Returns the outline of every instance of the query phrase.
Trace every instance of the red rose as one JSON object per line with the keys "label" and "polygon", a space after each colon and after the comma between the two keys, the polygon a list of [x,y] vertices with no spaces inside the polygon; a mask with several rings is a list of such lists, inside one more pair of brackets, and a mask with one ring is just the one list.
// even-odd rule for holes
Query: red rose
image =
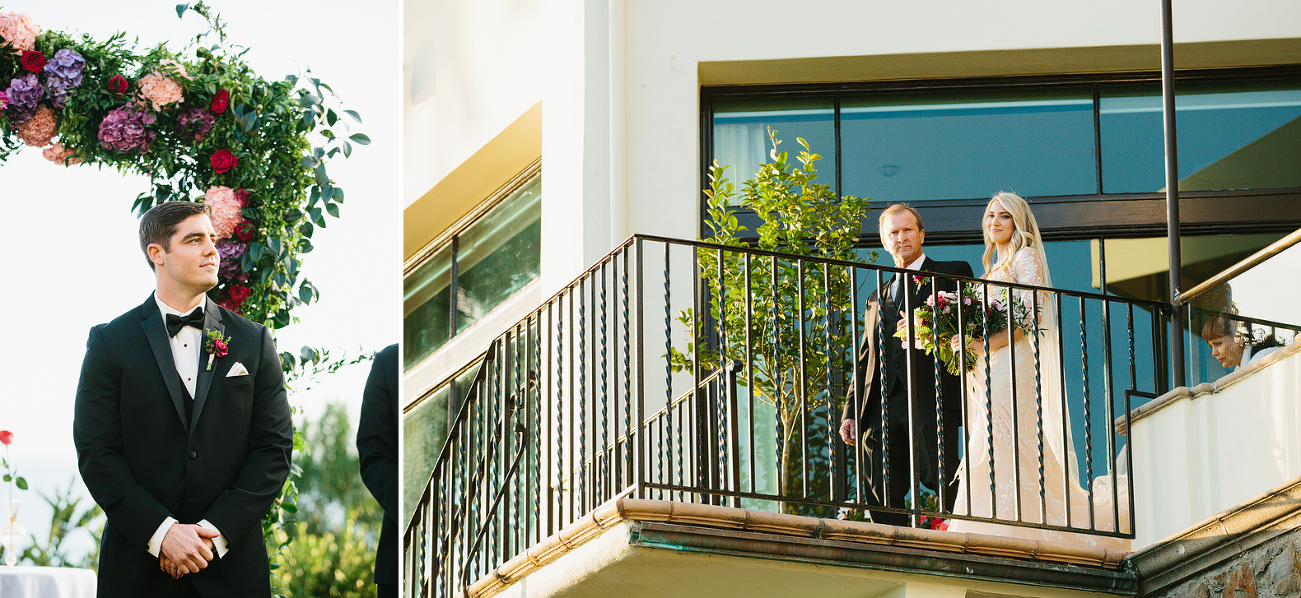
{"label": "red rose", "polygon": [[46,59],[41,52],[33,50],[23,51],[20,61],[24,69],[32,73],[36,73],[42,70],[46,63]]}
{"label": "red rose", "polygon": [[121,96],[125,93],[129,86],[128,81],[121,75],[114,75],[109,82],[109,88],[115,96]]}
{"label": "red rose", "polygon": [[235,284],[230,287],[229,294],[233,303],[237,305],[241,304],[248,298],[251,293],[249,288],[242,285]]}
{"label": "red rose", "polygon": [[239,240],[247,242],[253,239],[255,235],[255,229],[251,223],[246,220],[237,225],[234,232],[236,236]]}
{"label": "red rose", "polygon": [[210,107],[212,112],[219,114],[224,113],[229,105],[229,92],[224,89],[219,89],[212,99]]}
{"label": "red rose", "polygon": [[212,353],[216,358],[224,357],[228,352],[228,346],[223,340],[213,340],[213,349]]}
{"label": "red rose", "polygon": [[236,198],[239,203],[241,208],[247,208],[249,205],[250,193],[246,188],[241,188],[236,191]]}
{"label": "red rose", "polygon": [[226,299],[220,300],[216,303],[222,307],[230,311],[239,314],[239,306],[232,301],[228,298]]}
{"label": "red rose", "polygon": [[216,173],[224,173],[237,166],[238,166],[238,160],[236,156],[231,153],[229,149],[220,149],[211,156],[210,161],[212,167]]}
{"label": "red rose", "polygon": [[0,430],[0,444],[7,445],[11,444],[13,439],[13,432],[6,430]]}

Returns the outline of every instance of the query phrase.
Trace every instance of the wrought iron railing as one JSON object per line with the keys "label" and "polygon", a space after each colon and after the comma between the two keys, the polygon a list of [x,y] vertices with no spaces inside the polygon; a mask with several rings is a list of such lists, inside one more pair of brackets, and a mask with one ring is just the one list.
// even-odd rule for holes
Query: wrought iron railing
{"label": "wrought iron railing", "polygon": [[[1124,441],[1112,424],[1130,411],[1129,396],[1150,396],[1167,390],[1166,305],[1102,295],[930,274],[930,291],[964,283],[979,291],[977,304],[958,303],[958,323],[997,302],[1017,322],[1009,294],[1023,298],[1034,331],[1050,312],[1060,325],[1045,333],[1021,333],[1033,350],[1009,364],[1034,379],[1027,396],[975,396],[964,380],[958,425],[943,416],[944,398],[909,401],[902,436],[885,425],[878,451],[868,455],[862,441],[849,447],[839,437],[843,404],[863,405],[855,354],[866,331],[885,344],[884,328],[862,331],[869,295],[889,284],[898,268],[637,235],[625,242],[495,340],[457,414],[439,460],[406,528],[404,557],[407,596],[454,596],[480,577],[610,500],[619,496],[718,504],[823,517],[903,516],[910,526],[935,517],[1132,538],[1128,459],[1118,458]],[[989,450],[965,460],[965,501],[987,494],[994,511],[956,514],[943,505],[963,501],[945,483],[937,483],[935,504],[911,499],[927,494],[917,460],[908,467],[908,501],[872,499],[865,470],[892,451],[938,451],[939,481],[957,475],[943,457],[946,450],[966,451],[974,437],[986,437]],[[1010,401],[1013,469],[995,451],[995,418],[976,419],[998,400]],[[1075,483],[1088,495],[1083,507],[1066,502],[1064,518],[1050,516],[1055,487],[1068,491]],[[940,381],[942,364],[922,372],[907,358],[909,393]],[[995,472],[1010,472],[1017,489],[1012,510],[997,505]],[[1045,458],[1055,445],[1078,453],[1054,479],[1044,471]],[[937,431],[933,446],[924,446],[920,431],[931,419]],[[1045,407],[1060,400],[1060,422],[1045,421]],[[886,415],[851,410],[850,417],[864,422]],[[971,470],[987,463],[987,477],[974,481]],[[974,343],[987,343],[996,331],[983,329]],[[1062,358],[1044,359],[1050,342]],[[987,358],[975,370],[988,375]]]}

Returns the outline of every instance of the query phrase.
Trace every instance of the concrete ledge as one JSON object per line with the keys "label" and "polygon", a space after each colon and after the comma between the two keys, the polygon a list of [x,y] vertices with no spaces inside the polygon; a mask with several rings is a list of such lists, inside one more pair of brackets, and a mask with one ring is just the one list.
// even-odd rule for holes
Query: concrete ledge
{"label": "concrete ledge", "polygon": [[1301,353],[1301,342],[1292,342],[1237,370],[1212,382],[1207,382],[1191,387],[1178,387],[1131,411],[1128,424],[1124,415],[1117,417],[1115,423],[1118,433],[1123,435],[1128,434],[1128,425],[1153,414],[1180,400],[1190,400],[1219,393],[1250,376],[1294,354]]}
{"label": "concrete ledge", "polygon": [[1301,477],[1282,485],[1253,500],[1241,504],[1223,513],[1189,528],[1167,540],[1143,549],[1125,558],[1139,576],[1139,595],[1146,595],[1158,592],[1259,545],[1279,535],[1301,526]]}
{"label": "concrete ledge", "polygon": [[468,587],[468,595],[477,598],[494,595],[516,581],[624,521],[637,522],[629,545],[696,550],[713,550],[717,553],[928,574],[970,577],[976,579],[1132,594],[1138,585],[1133,575],[1120,569],[1126,553],[1108,549],[986,535],[898,527],[873,523],[832,520],[711,505],[623,498],[604,503],[584,517],[513,558]]}

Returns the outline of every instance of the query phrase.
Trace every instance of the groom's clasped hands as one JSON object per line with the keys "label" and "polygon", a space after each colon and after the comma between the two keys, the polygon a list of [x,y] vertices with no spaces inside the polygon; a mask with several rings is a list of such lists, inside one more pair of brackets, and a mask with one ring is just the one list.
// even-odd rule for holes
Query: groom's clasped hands
{"label": "groom's clasped hands", "polygon": [[177,579],[188,573],[195,573],[207,566],[214,557],[214,538],[220,535],[218,531],[195,524],[174,523],[167,531],[161,544],[160,557],[160,569]]}

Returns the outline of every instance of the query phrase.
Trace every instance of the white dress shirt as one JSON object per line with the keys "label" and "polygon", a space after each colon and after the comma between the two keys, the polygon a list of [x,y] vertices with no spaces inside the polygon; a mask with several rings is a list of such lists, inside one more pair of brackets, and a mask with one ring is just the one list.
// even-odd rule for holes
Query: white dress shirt
{"label": "white dress shirt", "polygon": [[[176,369],[192,400],[195,396],[203,345],[203,330],[186,325],[174,336],[169,338],[169,343]],[[169,515],[160,525],[151,537],[148,546],[148,552],[156,558],[160,555],[162,541],[169,529],[177,520]],[[155,293],[154,297],[165,323],[167,315],[185,316],[202,307],[205,302],[201,301],[199,305],[183,313],[166,304]],[[218,535],[214,540],[217,556],[224,556],[228,549],[228,542],[224,535]],[[218,529],[205,519],[197,523],[201,526],[221,533]]]}
{"label": "white dress shirt", "polygon": [[[902,279],[898,274],[891,280],[890,299],[893,301],[898,301],[899,295],[902,291],[901,285]],[[926,259],[925,253],[923,253],[904,268],[907,270],[918,271]]]}

